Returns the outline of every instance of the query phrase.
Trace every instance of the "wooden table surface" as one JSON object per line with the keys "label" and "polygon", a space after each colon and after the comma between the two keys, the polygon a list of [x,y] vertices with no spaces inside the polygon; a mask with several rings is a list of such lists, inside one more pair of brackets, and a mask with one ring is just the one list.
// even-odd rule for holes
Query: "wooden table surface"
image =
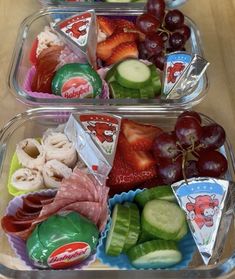
{"label": "wooden table surface", "polygon": [[[235,21],[235,0],[189,0],[182,9],[188,16],[192,18],[197,25],[200,31],[203,43],[205,56],[210,63],[208,71],[208,75],[210,83],[210,87],[207,95],[203,101],[194,109],[209,116],[222,125],[226,129],[227,136],[235,150],[235,130],[234,126],[235,120],[235,35],[234,31]],[[26,108],[23,104],[17,102],[7,86],[8,68],[11,58],[19,26],[22,20],[27,16],[38,10],[40,6],[36,0],[0,0],[0,96],[1,100],[0,105],[0,129],[12,117],[17,113],[23,112]],[[235,279],[235,275],[230,277]]]}

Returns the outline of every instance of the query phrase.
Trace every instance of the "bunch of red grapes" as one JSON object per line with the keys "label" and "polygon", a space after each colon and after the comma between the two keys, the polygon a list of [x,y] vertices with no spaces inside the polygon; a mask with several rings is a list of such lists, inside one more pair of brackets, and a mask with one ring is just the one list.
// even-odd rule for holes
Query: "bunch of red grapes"
{"label": "bunch of red grapes", "polygon": [[226,137],[224,129],[219,125],[215,123],[203,126],[201,123],[201,118],[198,113],[191,111],[186,111],[179,115],[173,132],[162,132],[155,140],[153,147],[154,156],[155,156],[158,162],[158,169],[159,177],[163,183],[169,184],[181,180],[183,177],[186,181],[187,178],[203,176],[210,177],[221,177],[227,170],[228,165],[226,158],[217,149],[223,145]]}
{"label": "bunch of red grapes", "polygon": [[139,48],[140,58],[149,60],[153,63],[161,70],[163,70],[164,64],[164,59],[165,53],[173,52],[174,51],[185,50],[184,48],[186,41],[190,38],[191,32],[190,28],[184,23],[184,16],[182,12],[178,10],[173,10],[165,11],[165,0],[148,0],[146,7],[146,12],[138,17],[136,21],[136,26],[141,32],[145,34],[145,40],[139,44]]}

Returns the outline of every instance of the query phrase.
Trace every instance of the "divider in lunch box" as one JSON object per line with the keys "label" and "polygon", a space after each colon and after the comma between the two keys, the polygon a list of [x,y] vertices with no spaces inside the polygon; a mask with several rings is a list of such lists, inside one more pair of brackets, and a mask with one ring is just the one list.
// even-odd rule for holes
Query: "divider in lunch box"
{"label": "divider in lunch box", "polygon": [[[204,97],[208,88],[208,81],[206,73],[203,75],[193,93],[176,100],[160,98],[150,99],[75,99],[55,98],[55,96],[50,97],[39,93],[37,96],[27,92],[23,85],[26,73],[29,66],[27,49],[30,48],[30,43],[33,39],[31,35],[36,36],[35,26],[48,24],[52,21],[67,18],[79,12],[83,12],[94,8],[97,15],[99,15],[132,18],[132,19],[143,12],[143,6],[140,6],[139,3],[127,4],[122,3],[118,4],[108,3],[96,3],[95,5],[90,3],[84,3],[78,7],[69,7],[47,8],[31,16],[24,21],[21,26],[10,68],[10,73],[8,81],[10,87],[17,99],[30,106],[38,106],[55,104],[60,106],[67,105],[71,106],[75,105],[85,109],[110,110],[114,111],[123,110],[132,110],[137,111],[147,107],[154,110],[160,110],[164,108],[170,109],[179,108],[189,108],[200,102]],[[188,48],[190,52],[203,56],[203,50],[199,32],[196,26],[192,20],[185,16],[185,20],[191,29],[191,38],[188,44]]]}

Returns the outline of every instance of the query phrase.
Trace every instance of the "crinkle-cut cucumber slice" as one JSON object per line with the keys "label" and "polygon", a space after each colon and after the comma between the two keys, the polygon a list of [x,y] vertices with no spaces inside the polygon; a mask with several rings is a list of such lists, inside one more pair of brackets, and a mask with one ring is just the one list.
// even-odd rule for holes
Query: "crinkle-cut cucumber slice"
{"label": "crinkle-cut cucumber slice", "polygon": [[115,77],[118,82],[121,85],[128,88],[139,89],[144,87],[150,84],[151,82],[151,72],[148,66],[146,65],[142,62],[136,59],[127,59],[118,64],[116,71]]}
{"label": "crinkle-cut cucumber slice", "polygon": [[167,185],[163,185],[165,186],[159,186],[144,190],[144,191],[139,193],[136,195],[134,200],[142,207],[149,201],[155,199],[159,199],[163,200],[172,201],[172,202],[176,201],[175,196],[171,188],[171,186]]}
{"label": "crinkle-cut cucumber slice", "polygon": [[157,95],[161,93],[161,80],[160,75],[155,65],[153,64],[149,65],[149,66],[151,73],[151,85],[153,89],[155,95]]}
{"label": "crinkle-cut cucumber slice", "polygon": [[149,99],[154,98],[155,94],[154,95],[154,90],[151,84],[149,85],[148,85],[144,87],[139,89],[140,94],[140,98],[143,99]]}
{"label": "crinkle-cut cucumber slice", "polygon": [[171,266],[181,261],[182,257],[181,253],[178,249],[176,244],[174,241],[158,240],[153,240],[151,241],[145,242],[137,245],[131,248],[128,252],[128,256],[133,266],[140,268],[163,268]]}
{"label": "crinkle-cut cucumber slice", "polygon": [[188,227],[186,219],[185,220],[185,221],[182,226],[179,232],[175,238],[174,240],[177,241],[181,240],[187,233],[188,231]]}
{"label": "crinkle-cut cucumber slice", "polygon": [[162,239],[169,240],[174,240],[178,234],[185,221],[185,215],[184,213],[177,204],[163,200],[155,199],[146,203],[143,210],[141,218],[142,229],[157,237]]}
{"label": "crinkle-cut cucumber slice", "polygon": [[123,250],[124,252],[127,251],[133,246],[137,243],[139,237],[140,231],[140,215],[139,210],[136,204],[130,202],[126,202],[125,201],[124,206],[129,208],[130,210],[130,224],[128,233],[124,246]]}
{"label": "crinkle-cut cucumber slice", "polygon": [[113,210],[112,215],[112,221],[110,230],[109,230],[106,242],[105,251],[107,255],[114,256],[118,256],[122,251],[129,231],[130,221],[130,208],[124,206],[120,204],[116,204]]}
{"label": "crinkle-cut cucumber slice", "polygon": [[108,84],[109,83],[113,81],[115,81],[115,75],[116,69],[116,65],[115,65],[110,69],[108,70],[105,76],[105,80]]}

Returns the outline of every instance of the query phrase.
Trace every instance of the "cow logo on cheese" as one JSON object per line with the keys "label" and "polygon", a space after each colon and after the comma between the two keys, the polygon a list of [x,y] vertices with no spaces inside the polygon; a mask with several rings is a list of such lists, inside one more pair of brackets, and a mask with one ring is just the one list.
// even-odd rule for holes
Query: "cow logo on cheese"
{"label": "cow logo on cheese", "polygon": [[58,248],[52,252],[48,259],[48,264],[51,268],[55,269],[59,269],[69,267],[69,266],[78,264],[83,261],[90,255],[91,251],[90,245],[85,242],[74,242],[72,243],[66,244]]}
{"label": "cow logo on cheese", "polygon": [[98,115],[84,115],[80,116],[80,119],[84,126],[87,131],[91,134],[92,138],[97,144],[97,145],[101,147],[102,151],[109,155],[113,153],[114,151],[117,139],[118,125],[118,120],[112,116],[100,115],[96,114]]}

